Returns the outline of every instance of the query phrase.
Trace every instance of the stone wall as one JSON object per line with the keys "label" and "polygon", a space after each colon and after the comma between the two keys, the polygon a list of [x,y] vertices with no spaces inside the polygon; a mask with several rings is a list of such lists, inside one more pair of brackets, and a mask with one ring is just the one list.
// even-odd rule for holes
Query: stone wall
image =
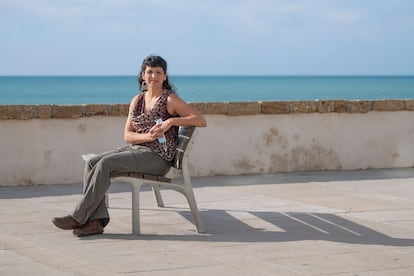
{"label": "stone wall", "polygon": [[[230,175],[318,170],[345,170],[408,167],[414,167],[414,100],[342,101],[320,101],[207,103],[192,103],[206,116],[208,128],[199,128],[195,147],[190,156],[190,172],[194,176]],[[128,109],[128,104],[114,104],[112,105],[0,105],[0,148],[2,155],[0,162],[0,186],[77,183],[81,182],[83,170],[82,153],[98,153],[123,145],[123,129]]]}
{"label": "stone wall", "polygon": [[[304,101],[284,101],[246,102],[202,103],[191,103],[204,114],[239,115],[268,114],[287,114],[310,113],[366,113],[372,111],[414,111],[414,100],[409,99],[403,100],[326,100]],[[74,119],[83,117],[100,116],[126,116],[128,112],[128,104],[87,104],[85,105],[0,105],[0,120],[6,120],[13,119],[17,120],[38,119]]]}

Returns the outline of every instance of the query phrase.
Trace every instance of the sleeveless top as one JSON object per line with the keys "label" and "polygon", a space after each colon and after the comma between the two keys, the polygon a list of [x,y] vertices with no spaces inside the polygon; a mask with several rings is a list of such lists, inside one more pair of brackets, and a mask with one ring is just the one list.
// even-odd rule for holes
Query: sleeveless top
{"label": "sleeveless top", "polygon": [[[146,92],[141,93],[138,97],[137,103],[134,109],[129,115],[133,125],[134,129],[137,133],[147,133],[155,125],[155,121],[160,118],[164,121],[172,117],[176,117],[168,113],[167,106],[167,100],[168,96],[175,92],[172,91],[164,91],[151,110],[145,113],[145,102],[144,98]],[[171,161],[175,158],[175,153],[178,142],[178,126],[172,126],[168,131],[164,133],[166,139],[166,143],[160,143],[157,139],[151,142],[142,143],[141,145],[148,147],[159,154],[161,158],[167,161]]]}

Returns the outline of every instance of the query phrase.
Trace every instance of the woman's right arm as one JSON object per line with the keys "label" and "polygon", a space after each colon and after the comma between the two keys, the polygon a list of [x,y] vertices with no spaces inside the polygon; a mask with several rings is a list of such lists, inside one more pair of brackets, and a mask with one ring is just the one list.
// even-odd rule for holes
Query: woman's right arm
{"label": "woman's right arm", "polygon": [[135,132],[130,116],[131,113],[134,109],[137,103],[138,99],[138,95],[132,99],[132,100],[130,104],[128,115],[125,126],[124,131],[124,139],[126,143],[133,144],[142,144],[142,143],[154,141],[156,138],[152,137],[150,133],[139,133]]}

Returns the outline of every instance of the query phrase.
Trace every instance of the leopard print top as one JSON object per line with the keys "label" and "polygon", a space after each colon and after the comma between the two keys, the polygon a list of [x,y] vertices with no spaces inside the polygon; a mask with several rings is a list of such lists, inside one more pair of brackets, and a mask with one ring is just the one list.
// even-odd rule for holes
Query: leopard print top
{"label": "leopard print top", "polygon": [[[145,102],[144,98],[146,92],[141,93],[138,97],[137,103],[133,111],[129,115],[133,125],[134,129],[137,133],[146,133],[155,125],[155,121],[160,118],[164,121],[174,116],[168,113],[167,106],[167,100],[168,96],[175,92],[172,91],[164,91],[154,106],[149,112],[145,112]],[[173,126],[165,133],[166,143],[159,143],[157,140],[150,142],[143,143],[142,145],[150,148],[159,154],[164,160],[168,161],[172,161],[175,157],[175,153],[178,142],[178,126]]]}

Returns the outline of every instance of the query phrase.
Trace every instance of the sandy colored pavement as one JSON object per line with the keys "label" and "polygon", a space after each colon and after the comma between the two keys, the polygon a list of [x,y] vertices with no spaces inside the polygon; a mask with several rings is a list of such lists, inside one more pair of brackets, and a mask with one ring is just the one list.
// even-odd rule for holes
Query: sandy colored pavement
{"label": "sandy colored pavement", "polygon": [[206,233],[197,235],[183,196],[173,191],[161,191],[167,208],[157,208],[152,191],[144,189],[141,193],[141,236],[131,236],[131,195],[129,187],[120,183],[112,185],[109,197],[111,220],[103,235],[78,238],[69,231],[58,230],[51,222],[52,217],[67,215],[81,197],[81,184],[67,185],[48,185],[0,188],[0,275],[222,275],[414,275],[414,169],[396,169],[338,172],[316,172],[220,177],[193,178],[194,188]]}

